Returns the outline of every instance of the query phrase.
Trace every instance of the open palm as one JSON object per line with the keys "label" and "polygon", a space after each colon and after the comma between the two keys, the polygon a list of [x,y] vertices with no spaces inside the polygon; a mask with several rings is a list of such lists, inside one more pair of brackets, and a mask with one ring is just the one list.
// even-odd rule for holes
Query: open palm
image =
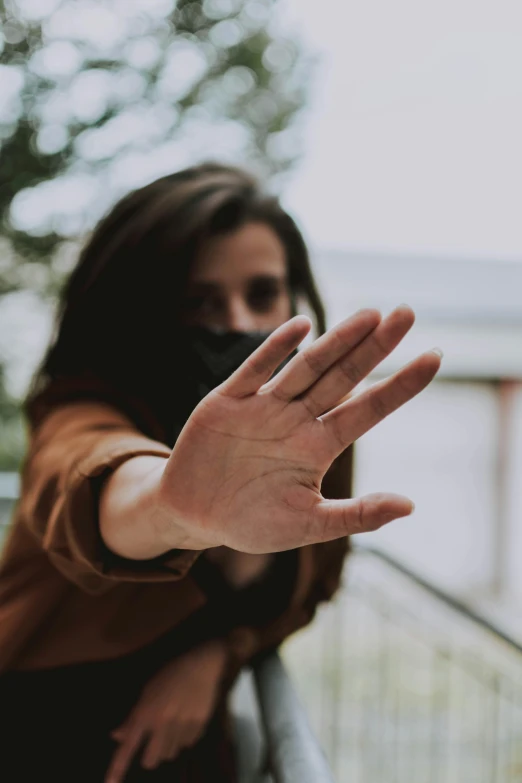
{"label": "open palm", "polygon": [[403,305],[382,321],[379,312],[365,309],[335,327],[293,358],[275,377],[273,372],[304,338],[311,323],[300,315],[276,330],[226,382],[208,395],[193,412],[181,434],[168,461],[161,482],[162,503],[182,526],[206,546],[224,545],[235,550],[252,553],[275,552],[377,528],[395,518],[411,513],[412,503],[406,498],[387,493],[350,500],[325,500],[321,494],[321,480],[335,458],[354,441],[389,414],[415,396],[431,381],[440,366],[440,355],[430,350],[389,378],[348,399],[342,399],[392,351],[414,323],[413,311]]}

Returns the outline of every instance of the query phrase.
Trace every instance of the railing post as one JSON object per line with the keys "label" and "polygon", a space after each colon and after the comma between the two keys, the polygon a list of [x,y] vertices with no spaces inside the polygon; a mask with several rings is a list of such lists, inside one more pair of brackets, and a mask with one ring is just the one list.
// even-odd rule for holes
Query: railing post
{"label": "railing post", "polygon": [[269,753],[271,768],[276,783],[334,783],[333,777],[325,757],[310,726],[304,710],[280,659],[277,653],[273,652],[254,665],[254,680]]}

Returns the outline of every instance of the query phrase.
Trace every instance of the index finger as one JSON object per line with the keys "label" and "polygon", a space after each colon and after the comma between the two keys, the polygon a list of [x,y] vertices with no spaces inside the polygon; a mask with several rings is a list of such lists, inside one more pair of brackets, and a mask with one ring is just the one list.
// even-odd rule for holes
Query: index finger
{"label": "index finger", "polygon": [[275,330],[231,376],[220,387],[223,394],[233,397],[244,397],[255,393],[268,381],[276,370],[301,342],[310,330],[311,322],[306,316],[298,315],[286,322]]}
{"label": "index finger", "polygon": [[330,371],[333,365],[347,355],[376,329],[381,321],[380,311],[364,308],[335,326],[317,339],[309,346],[298,354],[268,385],[268,389],[280,400],[287,402],[303,394]]}
{"label": "index finger", "polygon": [[129,767],[134,757],[142,743],[145,731],[143,727],[134,725],[130,728],[121,744],[115,752],[105,778],[105,783],[122,783],[124,780]]}

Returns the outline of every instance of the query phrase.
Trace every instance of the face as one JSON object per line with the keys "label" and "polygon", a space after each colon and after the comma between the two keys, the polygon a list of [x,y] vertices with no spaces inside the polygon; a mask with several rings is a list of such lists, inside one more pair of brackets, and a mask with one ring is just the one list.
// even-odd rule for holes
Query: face
{"label": "face", "polygon": [[284,246],[275,232],[267,225],[260,223],[249,223],[230,233],[213,237],[205,245],[193,265],[187,288],[183,318],[184,324],[242,332],[253,331],[270,332],[291,318],[291,303],[287,283],[286,259]]}

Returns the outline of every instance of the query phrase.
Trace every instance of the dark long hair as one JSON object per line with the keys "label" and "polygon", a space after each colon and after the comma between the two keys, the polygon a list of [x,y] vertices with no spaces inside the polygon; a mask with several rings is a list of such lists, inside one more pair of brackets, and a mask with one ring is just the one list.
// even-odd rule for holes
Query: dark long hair
{"label": "dark long hair", "polygon": [[253,176],[239,169],[217,164],[203,164],[163,177],[123,198],[98,225],[84,249],[63,290],[53,340],[34,378],[26,403],[26,412],[33,427],[54,406],[66,400],[98,397],[118,404],[139,421],[137,400],[160,418],[172,400],[172,389],[182,371],[176,367],[176,347],[179,329],[179,315],[191,265],[202,243],[211,236],[235,230],[247,222],[262,222],[271,227],[279,237],[286,251],[288,286],[293,299],[306,301],[314,316],[318,333],[325,331],[324,310],[311,272],[306,245],[297,226],[275,197],[265,194]]}

